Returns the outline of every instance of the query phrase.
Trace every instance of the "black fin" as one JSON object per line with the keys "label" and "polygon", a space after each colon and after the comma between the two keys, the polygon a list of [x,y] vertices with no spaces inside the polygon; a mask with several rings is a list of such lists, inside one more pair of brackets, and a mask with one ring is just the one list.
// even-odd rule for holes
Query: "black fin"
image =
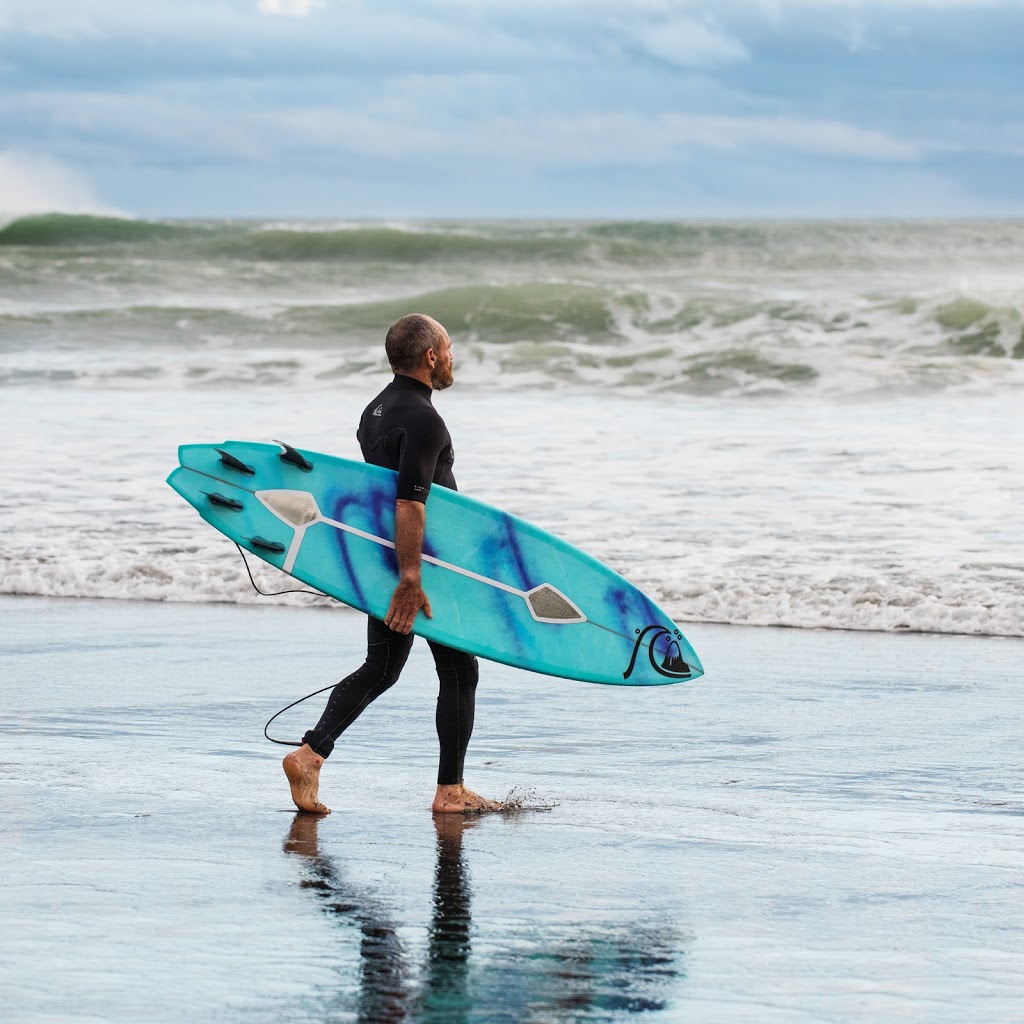
{"label": "black fin", "polygon": [[275,443],[281,445],[284,451],[278,455],[282,461],[293,465],[306,472],[310,472],[313,468],[313,464],[294,448],[282,441],[275,439]]}
{"label": "black fin", "polygon": [[220,461],[228,467],[247,475],[255,475],[255,470],[238,459],[223,449],[217,448],[215,450],[221,455]]}
{"label": "black fin", "polygon": [[211,504],[231,509],[237,511],[241,510],[245,507],[241,501],[227,497],[217,492],[212,493],[205,492]]}
{"label": "black fin", "polygon": [[255,547],[275,553],[284,553],[286,549],[284,545],[278,542],[267,540],[258,535],[253,537],[249,538],[250,543]]}

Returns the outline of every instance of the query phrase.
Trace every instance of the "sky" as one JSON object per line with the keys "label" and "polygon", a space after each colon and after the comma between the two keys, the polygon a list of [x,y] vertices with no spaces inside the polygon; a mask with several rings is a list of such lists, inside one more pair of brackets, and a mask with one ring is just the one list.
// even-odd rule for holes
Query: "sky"
{"label": "sky", "polygon": [[637,0],[0,0],[0,211],[10,214],[51,209],[182,217],[613,217],[1024,216],[1024,0],[721,0],[715,3]]}

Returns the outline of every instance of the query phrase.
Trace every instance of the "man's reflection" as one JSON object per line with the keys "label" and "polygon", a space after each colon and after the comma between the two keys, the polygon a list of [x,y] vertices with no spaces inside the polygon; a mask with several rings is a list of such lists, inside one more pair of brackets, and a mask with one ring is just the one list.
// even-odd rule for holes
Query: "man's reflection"
{"label": "man's reflection", "polygon": [[435,815],[436,849],[432,910],[425,963],[420,977],[398,937],[396,924],[384,903],[347,885],[329,857],[318,852],[317,831],[320,817],[299,813],[283,848],[307,861],[308,874],[302,885],[315,893],[325,911],[361,929],[358,1021],[385,1024],[407,1020],[431,1024],[466,1024],[473,1020],[502,1019],[506,1020],[541,1019],[562,1024],[592,1018],[595,1011],[603,1011],[606,1019],[622,1019],[634,1013],[665,1008],[670,988],[682,975],[678,935],[663,927],[583,925],[570,927],[538,927],[533,935],[509,935],[498,951],[484,958],[471,959],[471,887],[463,853],[463,836],[482,819],[442,814]]}
{"label": "man's reflection", "polygon": [[471,917],[471,891],[462,848],[464,833],[481,821],[479,817],[469,818],[448,814],[434,814],[437,858],[435,868],[433,895],[433,909],[429,935],[428,955],[423,1002],[427,1020],[443,1019],[458,1024],[468,1020],[472,1005],[469,990],[469,969]]}
{"label": "man's reflection", "polygon": [[403,948],[385,907],[346,883],[330,858],[319,851],[317,831],[320,816],[299,812],[295,817],[284,845],[285,852],[303,857],[307,867],[307,877],[301,882],[302,888],[312,890],[322,902],[324,911],[359,927],[361,933],[360,952],[360,990],[357,1013],[359,1024],[395,1024],[406,1019],[412,993],[407,974]]}

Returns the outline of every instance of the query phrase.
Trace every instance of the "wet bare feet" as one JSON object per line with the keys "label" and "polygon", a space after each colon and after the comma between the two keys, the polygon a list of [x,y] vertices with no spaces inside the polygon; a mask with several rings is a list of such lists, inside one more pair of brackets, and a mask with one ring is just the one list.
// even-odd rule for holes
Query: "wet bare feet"
{"label": "wet bare feet", "polygon": [[296,806],[300,810],[318,814],[329,814],[331,809],[318,800],[318,791],[320,768],[325,760],[313,751],[307,744],[284,757],[282,764],[290,785],[292,798]]}
{"label": "wet bare feet", "polygon": [[468,789],[462,784],[438,785],[432,807],[434,813],[481,813],[501,810],[502,806],[499,802],[488,800]]}

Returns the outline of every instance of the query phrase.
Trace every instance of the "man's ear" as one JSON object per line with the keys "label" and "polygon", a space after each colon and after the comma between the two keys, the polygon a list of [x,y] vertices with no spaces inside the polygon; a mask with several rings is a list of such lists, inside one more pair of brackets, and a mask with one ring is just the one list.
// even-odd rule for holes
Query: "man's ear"
{"label": "man's ear", "polygon": [[434,367],[437,361],[437,355],[435,350],[432,346],[425,353],[427,357],[428,365],[432,368]]}

